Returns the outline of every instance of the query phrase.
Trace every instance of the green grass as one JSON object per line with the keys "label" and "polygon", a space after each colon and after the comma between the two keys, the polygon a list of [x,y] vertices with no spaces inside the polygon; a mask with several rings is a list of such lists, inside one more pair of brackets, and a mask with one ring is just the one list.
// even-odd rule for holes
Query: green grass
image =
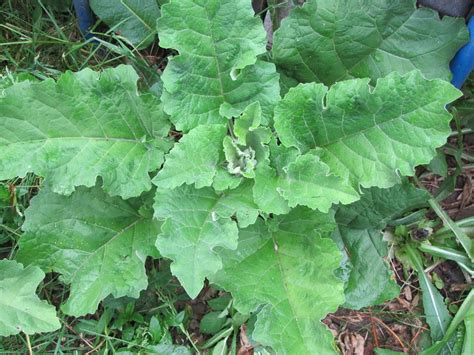
{"label": "green grass", "polygon": [[88,67],[95,70],[124,63],[131,64],[141,75],[146,86],[152,86],[159,78],[158,71],[163,65],[163,54],[156,44],[145,50],[141,51],[127,43],[125,39],[115,34],[112,29],[108,29],[98,23],[90,31],[97,37],[86,41],[78,28],[74,12],[72,6],[61,6],[59,11],[50,6],[43,0],[7,0],[0,4],[0,60],[4,76],[8,71],[18,73],[27,73],[41,79],[48,77],[56,77],[65,70],[78,71]]}

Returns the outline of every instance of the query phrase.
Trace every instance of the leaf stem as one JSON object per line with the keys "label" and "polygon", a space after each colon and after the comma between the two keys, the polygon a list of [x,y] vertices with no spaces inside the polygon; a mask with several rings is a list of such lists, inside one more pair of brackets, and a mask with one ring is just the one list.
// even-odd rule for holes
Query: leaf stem
{"label": "leaf stem", "polygon": [[[474,132],[473,129],[469,128],[465,128],[461,129],[460,133],[463,134],[470,134]],[[450,135],[450,137],[454,137],[459,135],[459,132],[457,131],[453,131]]]}
{"label": "leaf stem", "polygon": [[[474,162],[474,156],[465,152],[461,152],[460,157],[460,158],[472,163]],[[446,147],[444,150],[446,154],[450,155],[455,156],[458,154],[457,149],[452,147]]]}
{"label": "leaf stem", "polygon": [[235,139],[236,141],[236,138],[234,134],[234,130],[233,119],[231,118],[232,119],[228,119],[228,129],[229,133],[234,141]]}

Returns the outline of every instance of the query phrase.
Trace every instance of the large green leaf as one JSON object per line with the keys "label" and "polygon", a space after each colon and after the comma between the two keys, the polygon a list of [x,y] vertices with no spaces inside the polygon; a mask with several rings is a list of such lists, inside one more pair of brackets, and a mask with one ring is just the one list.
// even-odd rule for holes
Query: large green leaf
{"label": "large green leaf", "polygon": [[345,288],[346,302],[344,306],[353,309],[357,309],[378,304],[396,297],[400,291],[395,281],[386,259],[388,255],[388,245],[383,239],[382,230],[388,222],[408,211],[426,205],[428,195],[425,191],[417,189],[407,182],[388,189],[375,188],[364,190],[360,200],[347,206],[340,206],[336,213],[336,220],[338,228],[332,237],[340,244],[341,249],[347,253],[348,261],[345,267],[351,269]]}
{"label": "large green leaf", "polygon": [[39,283],[42,281],[45,275],[38,267],[28,267],[24,269],[22,265],[14,261],[6,260],[0,260],[0,336],[6,336],[17,334],[21,331],[27,334],[31,334],[39,332],[49,332],[58,329],[60,326],[54,307],[39,299],[35,293]]}
{"label": "large green leaf", "polygon": [[253,334],[253,338],[262,344],[272,346],[277,354],[319,354],[336,353],[332,335],[320,321],[327,313],[335,311],[344,300],[342,281],[334,276],[334,271],[338,267],[341,257],[336,245],[327,237],[334,228],[333,214],[322,214],[306,208],[298,207],[286,215],[270,221],[268,226],[261,220],[248,228],[240,231],[238,249],[234,252],[223,250],[224,268],[210,279],[233,294],[236,309],[245,314],[260,309]]}
{"label": "large green leaf", "polygon": [[400,175],[413,175],[415,166],[430,162],[436,153],[435,148],[444,144],[451,130],[449,124],[451,116],[445,109],[445,105],[459,97],[461,93],[450,84],[441,80],[425,80],[419,71],[414,71],[402,76],[397,73],[393,73],[384,78],[379,79],[375,88],[370,88],[368,79],[355,79],[337,83],[328,90],[324,85],[315,83],[303,84],[291,89],[275,110],[275,127],[283,144],[288,147],[296,147],[303,153],[313,149],[330,168],[330,172],[357,186],[369,187],[373,186],[390,187],[400,181]]}
{"label": "large green leaf", "polygon": [[211,186],[217,171],[218,166],[222,153],[222,143],[228,129],[223,125],[203,125],[195,128],[183,136],[166,157],[165,164],[154,179],[153,183],[161,188],[172,188],[180,186],[184,183],[189,184],[195,184],[196,188]]}
{"label": "large green leaf", "polygon": [[[151,202],[140,199],[125,201],[117,197],[110,197],[98,188],[88,189],[81,187],[69,197],[43,190],[32,200],[31,205],[26,212],[26,220],[23,226],[25,233],[20,240],[19,261],[40,266],[46,272],[54,271],[62,274],[61,279],[71,286],[70,296],[63,308],[64,313],[77,316],[95,312],[100,301],[111,294],[115,297],[129,296],[138,297],[140,291],[147,287],[147,278],[144,264],[147,256],[158,256],[155,244],[159,229],[160,223],[151,219]],[[144,201],[149,205],[148,210],[143,205]]]}
{"label": "large green leaf", "polygon": [[90,5],[92,9],[98,17],[111,27],[113,30],[129,40],[133,44],[143,46],[147,46],[153,41],[156,31],[156,18],[159,17],[160,11],[156,0],[91,0]]}
{"label": "large green leaf", "polygon": [[237,248],[238,230],[237,225],[230,217],[236,214],[238,220],[245,226],[254,222],[258,214],[251,197],[251,186],[244,185],[238,189],[217,193],[211,188],[196,189],[187,185],[171,190],[157,190],[155,202],[155,217],[166,221],[162,227],[162,233],[158,236],[157,247],[162,255],[173,260],[171,270],[178,278],[190,297],[195,298],[202,288],[204,279],[222,268],[221,258],[215,249],[219,247],[233,249]]}
{"label": "large green leaf", "polygon": [[162,97],[166,112],[170,114],[173,122],[179,130],[187,131],[200,124],[226,122],[222,116],[229,118],[238,116],[250,103],[259,101],[262,109],[263,116],[267,121],[272,114],[274,105],[279,99],[279,91],[278,76],[272,63],[257,61],[257,55],[266,52],[266,35],[260,18],[254,16],[250,1],[244,0],[173,0],[162,7],[162,16],[158,21],[158,31],[160,35],[160,47],[177,49],[180,55],[170,59],[162,77],[165,90]]}
{"label": "large green leaf", "polygon": [[288,18],[283,21],[281,27],[274,35],[273,48],[274,59],[277,66],[287,74],[301,82],[320,82],[329,85],[341,80],[356,77],[361,78],[368,77],[373,80],[385,76],[394,71],[405,73],[417,68],[428,78],[440,78],[446,80],[450,79],[449,62],[459,47],[468,40],[464,19],[445,17],[440,19],[438,13],[429,9],[416,9],[415,0],[364,0],[358,1],[336,0],[309,0],[303,7],[294,9]]}
{"label": "large green leaf", "polygon": [[64,74],[55,82],[50,79],[40,82],[22,82],[5,89],[0,101],[0,180],[23,176],[30,171],[45,178],[45,184],[57,193],[71,194],[78,185],[94,186],[99,175],[103,181],[103,187],[110,195],[119,195],[125,198],[137,196],[152,187],[149,172],[157,169],[163,161],[162,138],[170,128],[157,100],[151,95],[137,95],[137,83],[138,76],[130,66],[121,66],[99,73],[86,69],[75,74],[68,72]]}

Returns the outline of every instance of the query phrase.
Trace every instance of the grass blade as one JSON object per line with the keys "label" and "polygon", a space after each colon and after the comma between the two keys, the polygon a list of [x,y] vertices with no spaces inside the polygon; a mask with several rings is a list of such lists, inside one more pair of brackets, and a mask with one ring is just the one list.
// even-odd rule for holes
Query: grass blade
{"label": "grass blade", "polygon": [[419,253],[412,245],[408,244],[405,249],[410,260],[417,272],[421,289],[422,289],[423,305],[427,323],[430,327],[432,340],[437,341],[442,339],[446,332],[451,318],[441,295],[437,289],[433,285],[424,271],[424,269],[421,258]]}
{"label": "grass blade", "polygon": [[[450,324],[443,338],[439,341],[429,348],[419,353],[419,355],[433,355],[438,354],[441,349],[446,345],[450,338],[451,338],[462,321],[465,321],[466,325],[466,334],[465,338],[463,351],[463,355],[472,354],[472,348],[473,334],[472,336],[474,325],[474,290],[471,290],[469,294],[461,306],[453,319]],[[470,353],[465,351],[470,349]]]}

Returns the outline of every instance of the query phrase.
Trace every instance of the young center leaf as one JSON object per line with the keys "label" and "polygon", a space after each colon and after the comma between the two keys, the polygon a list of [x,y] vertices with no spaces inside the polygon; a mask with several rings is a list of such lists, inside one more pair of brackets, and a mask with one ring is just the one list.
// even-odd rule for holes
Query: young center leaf
{"label": "young center leaf", "polygon": [[266,52],[266,34],[260,19],[254,16],[250,1],[244,0],[172,0],[162,7],[162,15],[157,23],[161,47],[178,49],[179,55],[170,59],[162,77],[164,88],[162,99],[165,104],[165,111],[171,115],[171,119],[179,130],[187,131],[201,124],[210,123],[225,123],[223,116],[228,118],[237,116],[251,103],[259,100],[264,117],[267,121],[272,114],[274,105],[279,99],[279,86],[274,64],[257,60],[257,56]]}
{"label": "young center leaf", "polygon": [[[245,177],[251,179],[255,178],[255,169],[257,165],[268,160],[269,156],[269,149],[268,144],[272,138],[272,131],[267,127],[261,126],[262,114],[261,108],[259,102],[255,102],[247,107],[241,115],[233,120],[232,130],[233,136],[226,136],[223,142],[223,146],[225,161],[223,163],[226,167],[229,174],[235,177]],[[217,184],[214,184],[215,189]]]}
{"label": "young center leaf", "polygon": [[32,334],[40,332],[50,332],[60,328],[60,324],[54,306],[48,305],[45,301],[41,301],[36,295],[36,289],[45,276],[40,268],[32,266],[25,268],[20,264],[15,261],[7,260],[0,260],[0,336],[7,336],[17,334],[21,332],[28,334]]}
{"label": "young center leaf", "polygon": [[127,198],[137,196],[152,187],[149,173],[161,165],[166,145],[162,139],[167,133],[169,125],[158,100],[151,95],[138,95],[137,88],[138,75],[130,66],[120,66],[100,73],[87,69],[74,74],[68,71],[55,82],[51,78],[40,82],[22,82],[5,89],[0,99],[0,180],[23,176],[30,171],[45,178],[45,184],[57,193],[71,194],[76,186],[84,185],[90,187],[95,186],[97,177],[102,177],[103,187],[109,194]]}
{"label": "young center leaf", "polygon": [[152,219],[151,202],[141,198],[125,201],[117,197],[110,197],[97,187],[89,189],[80,187],[70,196],[59,195],[43,189],[38,196],[33,199],[25,214],[26,220],[23,226],[25,233],[20,240],[20,248],[17,259],[27,265],[32,264],[40,266],[44,271],[61,273],[61,281],[71,285],[69,298],[63,307],[64,313],[75,316],[79,316],[95,312],[100,301],[111,294],[115,297],[129,296],[137,298],[141,290],[147,287],[147,278],[144,264],[147,256],[158,256],[155,244],[161,223]]}
{"label": "young center leaf", "polygon": [[244,184],[237,189],[218,193],[210,188],[196,189],[190,186],[184,186],[171,190],[157,190],[154,207],[156,219],[165,220],[157,242],[157,246],[162,256],[172,259],[171,270],[178,278],[190,297],[195,298],[199,293],[203,286],[204,279],[222,268],[222,261],[215,248],[237,249],[238,230],[237,225],[230,217],[235,214],[240,224],[244,226],[254,223],[258,215],[258,211],[252,199],[251,186]]}
{"label": "young center leaf", "polygon": [[369,86],[369,79],[355,79],[336,83],[329,90],[321,84],[312,83],[299,85],[291,89],[275,109],[275,127],[283,146],[296,147],[303,153],[313,150],[329,168],[330,172],[342,178],[354,186],[361,185],[365,187],[389,187],[400,182],[400,175],[411,176],[416,166],[430,162],[436,153],[436,148],[444,144],[451,130],[449,124],[452,117],[444,107],[462,94],[449,83],[441,80],[426,80],[418,70],[403,75],[392,73],[378,80],[374,89]]}
{"label": "young center leaf", "polygon": [[378,304],[396,297],[400,289],[394,280],[387,261],[388,253],[388,247],[387,242],[383,240],[382,230],[386,227],[389,222],[409,211],[427,204],[428,195],[425,191],[415,188],[412,184],[405,182],[388,189],[373,188],[364,190],[359,201],[346,206],[340,206],[336,212],[336,222],[338,227],[333,236],[334,240],[339,241],[341,248],[348,256],[348,264],[351,270],[345,288],[346,301],[344,306],[353,309],[357,309]]}
{"label": "young center leaf", "polygon": [[274,61],[283,72],[301,82],[320,82],[330,86],[338,81],[356,77],[360,78],[368,77],[374,81],[394,71],[405,73],[418,68],[428,78],[440,78],[446,80],[450,79],[449,63],[454,54],[468,39],[464,19],[445,16],[441,19],[436,11],[425,8],[416,9],[416,0],[366,0],[358,1],[336,0],[309,0],[301,7],[293,9],[288,18],[283,21],[281,27],[274,35],[273,50]]}
{"label": "young center leaf", "polygon": [[339,266],[341,255],[336,246],[329,236],[334,227],[333,214],[324,214],[302,207],[298,207],[285,216],[275,218],[267,226],[261,219],[255,224],[239,231],[239,246],[235,252],[221,251],[225,266],[211,280],[233,294],[236,309],[245,314],[259,310],[253,336],[256,341],[272,347],[277,354],[322,354],[337,353],[331,332],[320,321],[327,313],[335,311],[344,301],[343,282],[334,276],[334,272]]}

